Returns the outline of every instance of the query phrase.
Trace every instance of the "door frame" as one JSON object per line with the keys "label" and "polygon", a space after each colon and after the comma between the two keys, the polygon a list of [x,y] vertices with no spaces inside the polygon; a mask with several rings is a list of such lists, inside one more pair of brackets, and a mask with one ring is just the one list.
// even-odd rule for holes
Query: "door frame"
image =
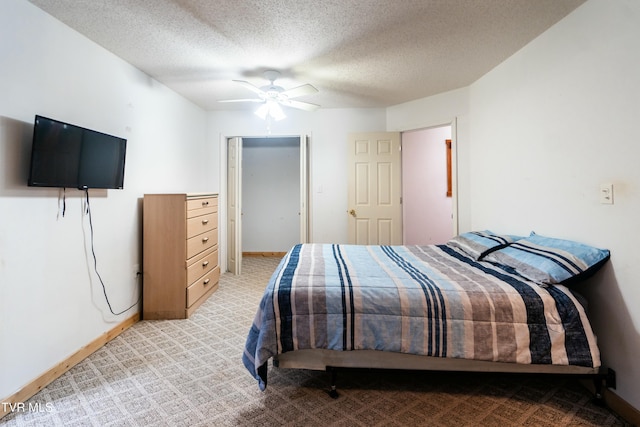
{"label": "door frame", "polygon": [[441,125],[429,126],[432,127],[439,127],[449,125],[451,126],[451,167],[452,213],[452,223],[453,231],[452,235],[455,236],[459,234],[458,191],[458,156],[457,149],[458,151],[457,132],[457,119],[455,116],[452,120]]}
{"label": "door frame", "polygon": [[[405,170],[405,159],[407,158],[404,153],[405,149],[405,134],[423,132],[427,132],[438,129],[448,129],[450,136],[442,141],[448,146],[446,159],[447,175],[447,198],[450,199],[451,207],[451,226],[450,231],[452,236],[456,235],[458,230],[457,221],[457,215],[454,211],[455,197],[456,192],[454,189],[454,165],[455,161],[453,139],[453,124],[448,124],[431,126],[408,130],[400,132],[401,136],[402,155],[401,156],[402,169]],[[407,203],[408,199],[405,185],[407,185],[403,179],[402,186],[402,196],[403,202],[402,206],[403,216],[403,244],[408,244],[405,240],[406,234],[405,223]]]}
{"label": "door frame", "polygon": [[452,184],[452,229],[452,235],[455,236],[459,234],[459,221],[458,198],[458,157],[457,126],[457,117],[454,117],[448,121],[439,122],[419,127],[414,127],[402,128],[397,131],[400,132],[400,143],[402,147],[402,134],[405,132],[417,131],[450,126],[451,130],[451,164],[452,168],[451,172]]}
{"label": "door frame", "polygon": [[458,199],[458,155],[457,151],[458,147],[457,138],[457,116],[448,121],[415,128],[408,128],[399,130],[401,137],[401,146],[402,144],[402,133],[406,132],[431,129],[436,128],[450,126],[451,128],[451,157],[452,199],[452,220],[453,236],[459,235],[459,222]]}
{"label": "door frame", "polygon": [[[225,271],[229,271],[236,275],[241,274],[242,270],[242,175],[241,164],[242,166],[243,147],[244,139],[240,137],[227,138],[227,164],[226,207],[225,211],[226,215],[226,226],[227,238],[224,243],[227,250]],[[235,154],[234,159],[230,161],[229,157],[232,150],[228,149],[235,144]]]}
{"label": "door frame", "polygon": [[311,149],[310,151],[311,138],[310,133],[273,135],[257,134],[248,133],[240,136],[229,133],[221,133],[219,143],[220,184],[219,205],[219,242],[224,243],[219,245],[219,262],[222,272],[228,271],[228,231],[227,227],[228,189],[228,181],[227,177],[228,169],[228,140],[235,137],[244,138],[273,138],[278,137],[289,138],[293,137],[299,139],[301,147],[300,153],[301,171],[301,213],[300,228],[301,238],[304,243],[312,241],[312,237],[311,233],[312,227],[312,195],[309,190],[311,173],[310,168],[311,163],[310,158]]}

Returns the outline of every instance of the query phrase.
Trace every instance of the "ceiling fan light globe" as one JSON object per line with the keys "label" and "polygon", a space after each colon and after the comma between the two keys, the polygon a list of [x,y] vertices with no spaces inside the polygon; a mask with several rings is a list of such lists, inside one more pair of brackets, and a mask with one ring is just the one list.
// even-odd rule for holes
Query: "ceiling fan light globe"
{"label": "ceiling fan light globe", "polygon": [[271,102],[269,106],[269,114],[277,121],[284,119],[286,116],[277,102]]}
{"label": "ceiling fan light globe", "polygon": [[267,104],[265,103],[264,103],[253,113],[262,119],[262,120],[266,120],[266,118],[269,112],[269,108]]}
{"label": "ceiling fan light globe", "polygon": [[277,121],[284,119],[286,116],[282,110],[278,102],[272,100],[268,100],[253,113],[265,121],[269,117],[270,117]]}

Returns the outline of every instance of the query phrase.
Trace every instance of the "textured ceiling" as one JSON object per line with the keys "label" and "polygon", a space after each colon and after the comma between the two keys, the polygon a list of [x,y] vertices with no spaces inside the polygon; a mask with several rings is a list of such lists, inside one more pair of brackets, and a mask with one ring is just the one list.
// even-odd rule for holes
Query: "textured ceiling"
{"label": "textured ceiling", "polygon": [[286,89],[306,83],[314,85],[321,92],[299,98],[329,108],[358,107],[385,107],[467,86],[489,71],[583,3],[584,0],[132,0],[28,0],[43,10],[207,110],[253,108],[256,104],[218,103],[220,99],[254,97],[253,93],[231,80],[246,80],[258,86],[266,84],[261,74],[268,69],[279,70],[283,75],[276,83]]}

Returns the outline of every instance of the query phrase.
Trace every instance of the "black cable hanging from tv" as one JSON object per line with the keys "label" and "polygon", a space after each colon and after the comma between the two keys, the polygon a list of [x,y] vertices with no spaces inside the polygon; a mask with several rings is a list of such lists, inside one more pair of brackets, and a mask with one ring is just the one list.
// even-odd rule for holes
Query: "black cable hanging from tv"
{"label": "black cable hanging from tv", "polygon": [[94,270],[99,280],[102,287],[104,296],[110,311],[112,314],[117,316],[122,314],[139,304],[141,300],[141,295],[139,296],[137,301],[133,304],[124,310],[117,313],[113,311],[111,304],[107,295],[106,287],[102,278],[98,271],[97,266],[97,259],[94,246],[94,234],[92,222],[91,212],[89,200],[89,189],[85,187],[84,189],[85,193],[86,205],[86,213],[89,219],[90,233],[91,250],[94,262]]}
{"label": "black cable hanging from tv", "polygon": [[[63,218],[65,217],[66,209],[66,187],[63,187],[59,189],[58,198],[58,214],[59,216],[61,212]],[[60,208],[60,205],[62,205],[62,208]]]}

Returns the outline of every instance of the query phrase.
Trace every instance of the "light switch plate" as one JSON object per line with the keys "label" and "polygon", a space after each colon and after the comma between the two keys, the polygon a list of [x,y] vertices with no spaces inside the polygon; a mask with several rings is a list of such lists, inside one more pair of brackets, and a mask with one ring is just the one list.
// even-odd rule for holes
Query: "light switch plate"
{"label": "light switch plate", "polygon": [[600,203],[603,204],[613,204],[613,184],[607,183],[605,184],[601,184],[600,187]]}

